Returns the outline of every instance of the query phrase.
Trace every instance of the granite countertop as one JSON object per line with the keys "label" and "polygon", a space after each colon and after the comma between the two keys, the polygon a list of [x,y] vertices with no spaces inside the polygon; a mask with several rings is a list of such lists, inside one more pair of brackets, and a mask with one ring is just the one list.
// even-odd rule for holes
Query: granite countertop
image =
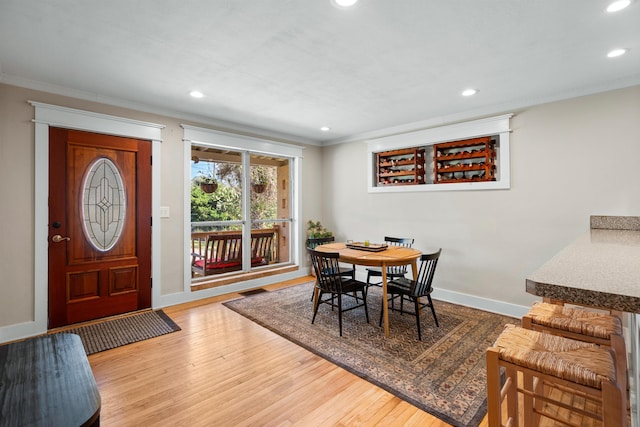
{"label": "granite countertop", "polygon": [[598,307],[640,314],[640,230],[600,229],[594,228],[587,234],[578,239],[556,255],[526,279],[526,291],[535,295],[581,305]]}

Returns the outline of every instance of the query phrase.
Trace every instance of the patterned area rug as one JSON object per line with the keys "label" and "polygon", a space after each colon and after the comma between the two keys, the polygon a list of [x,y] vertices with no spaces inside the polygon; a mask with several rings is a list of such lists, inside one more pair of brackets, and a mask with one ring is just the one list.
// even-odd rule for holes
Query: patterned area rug
{"label": "patterned area rug", "polygon": [[80,336],[87,355],[92,354],[155,337],[181,330],[179,326],[161,310],[147,311],[137,314],[121,317],[62,331],[58,333],[73,333]]}
{"label": "patterned area rug", "polygon": [[440,327],[436,327],[428,307],[421,316],[422,342],[418,341],[414,316],[390,312],[390,338],[385,338],[383,330],[378,324],[381,307],[381,288],[371,286],[368,297],[370,323],[366,324],[363,309],[357,309],[343,313],[343,337],[339,337],[338,316],[327,304],[320,306],[315,323],[311,325],[313,282],[270,292],[265,292],[223,303],[229,308],[282,336],[405,400],[444,421],[458,427],[476,427],[486,414],[486,386],[485,351],[494,342],[506,323],[519,323],[516,319],[439,301],[434,301]]}

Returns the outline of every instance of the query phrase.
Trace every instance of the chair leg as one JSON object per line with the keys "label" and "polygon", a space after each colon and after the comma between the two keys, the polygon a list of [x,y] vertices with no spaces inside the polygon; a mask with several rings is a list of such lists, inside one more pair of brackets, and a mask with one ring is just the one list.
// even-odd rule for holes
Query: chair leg
{"label": "chair leg", "polygon": [[626,390],[623,391],[618,384],[602,380],[602,398],[603,426],[614,426],[627,427],[628,423],[627,410],[626,412],[627,405],[618,403],[626,399]]}
{"label": "chair leg", "polygon": [[416,322],[419,340],[421,341],[421,332],[420,319],[420,315],[419,298],[413,298],[414,302],[414,306],[415,312]]}
{"label": "chair leg", "polygon": [[322,291],[319,291],[317,300],[314,301],[314,311],[311,324],[312,323],[313,324],[315,320],[320,303],[323,293]]}
{"label": "chair leg", "polygon": [[487,391],[487,399],[488,425],[491,427],[501,426],[501,387],[499,361],[499,350],[496,348],[489,348],[486,352]]}
{"label": "chair leg", "polygon": [[611,335],[611,347],[614,353],[616,368],[617,383],[618,383],[623,391],[624,397],[626,400],[628,397],[627,391],[628,389],[627,356],[624,338],[620,335]]}
{"label": "chair leg", "polygon": [[342,336],[342,296],[339,292],[337,296],[338,297],[338,301],[339,321],[339,331],[341,338]]}
{"label": "chair leg", "polygon": [[431,299],[430,295],[427,295],[428,300],[434,319],[435,322],[437,327],[439,327],[439,325],[436,314],[432,299]]}
{"label": "chair leg", "polygon": [[367,304],[366,297],[366,286],[362,291],[364,308],[366,317],[367,323],[369,323],[369,317]]}
{"label": "chair leg", "polygon": [[315,291],[315,289],[318,285],[317,284],[317,280],[315,284],[314,283],[314,288],[311,295],[311,301],[315,300],[314,299]]}

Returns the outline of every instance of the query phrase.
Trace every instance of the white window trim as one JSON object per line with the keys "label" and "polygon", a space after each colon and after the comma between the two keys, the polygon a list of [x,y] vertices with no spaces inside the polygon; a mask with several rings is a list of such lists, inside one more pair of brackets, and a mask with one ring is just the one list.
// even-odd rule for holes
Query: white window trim
{"label": "white window trim", "polygon": [[[367,157],[368,193],[448,191],[506,189],[510,189],[510,129],[509,120],[514,114],[507,114],[499,116],[432,128],[370,140],[368,140]],[[374,165],[375,161],[375,153],[379,152],[413,147],[433,145],[438,143],[491,135],[500,135],[500,147],[497,162],[499,180],[493,181],[457,183],[387,186],[376,186]]]}
{"label": "white window trim", "polygon": [[[293,183],[291,190],[291,213],[293,220],[290,230],[291,254],[293,263],[299,265],[302,258],[300,240],[302,234],[300,193],[301,171],[300,167],[303,147],[282,143],[275,142],[263,139],[204,128],[181,124],[184,131],[183,137],[184,145],[184,212],[184,291],[189,293],[192,285],[190,263],[191,239],[190,204],[191,169],[190,165],[192,144],[197,145],[206,145],[243,152],[243,159],[247,151],[262,154],[287,157],[291,159],[290,172]],[[245,204],[248,210],[248,204],[245,200]]]}

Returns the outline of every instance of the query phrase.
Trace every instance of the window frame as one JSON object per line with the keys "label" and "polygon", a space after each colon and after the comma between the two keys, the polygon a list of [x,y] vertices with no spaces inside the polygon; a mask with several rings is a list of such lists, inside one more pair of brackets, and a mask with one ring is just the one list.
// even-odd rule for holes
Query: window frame
{"label": "window frame", "polygon": [[[182,124],[184,148],[184,258],[184,290],[201,289],[245,281],[252,277],[252,271],[243,271],[233,275],[193,282],[191,276],[191,220],[190,216],[191,206],[190,194],[191,178],[191,145],[209,146],[214,148],[231,150],[242,153],[243,175],[243,188],[249,188],[250,183],[244,171],[249,169],[251,155],[256,154],[285,157],[289,160],[290,225],[290,261],[289,265],[299,268],[301,257],[301,246],[299,242],[301,234],[300,217],[301,212],[300,199],[300,190],[302,147],[263,139]],[[250,247],[252,223],[249,212],[250,192],[243,190],[243,217],[241,221],[243,225],[243,247]],[[250,253],[243,253],[243,265],[250,264]],[[284,274],[291,269],[283,269]]]}
{"label": "window frame", "polygon": [[[503,115],[431,128],[373,139],[367,141],[367,171],[368,193],[412,192],[487,190],[501,190],[510,189],[510,127],[509,120],[514,115],[510,113]],[[391,186],[378,186],[374,166],[376,162],[376,153],[380,152],[400,149],[432,146],[439,143],[481,137],[484,136],[494,136],[499,141],[496,160],[498,180],[494,181],[450,183]]]}

